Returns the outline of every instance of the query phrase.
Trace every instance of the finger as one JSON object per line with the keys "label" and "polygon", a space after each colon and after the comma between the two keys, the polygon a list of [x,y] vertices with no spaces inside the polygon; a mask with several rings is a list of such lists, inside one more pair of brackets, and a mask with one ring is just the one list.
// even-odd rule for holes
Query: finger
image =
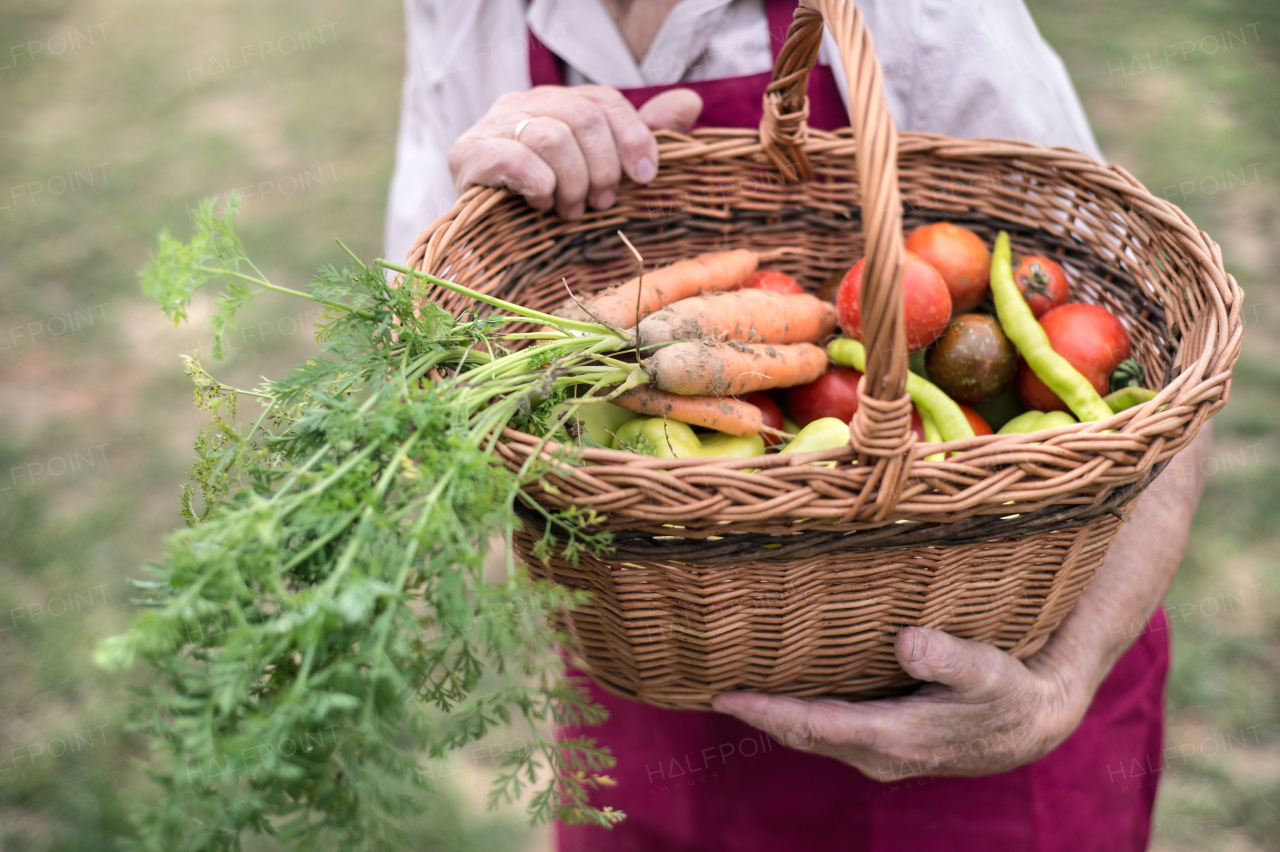
{"label": "finger", "polygon": [[589,187],[589,172],[583,152],[572,129],[563,121],[547,116],[537,116],[527,123],[521,133],[519,143],[527,147],[550,167],[555,177],[555,208],[563,218],[572,219],[580,217],[585,209],[585,201]]}
{"label": "finger", "polygon": [[588,200],[598,210],[611,205],[616,198],[616,191],[621,175],[621,166],[618,148],[605,112],[595,101],[572,92],[566,95],[565,90],[554,90],[530,101],[526,107],[533,113],[558,119],[570,127],[581,150],[588,172]]}
{"label": "finger", "polygon": [[773,696],[748,692],[721,693],[713,698],[713,707],[716,711],[732,715],[752,726],[769,733],[788,747],[800,750],[811,750],[817,743],[818,738],[812,726],[812,715],[808,702],[784,696]]}
{"label": "finger", "polygon": [[552,208],[557,179],[551,167],[529,148],[515,141],[485,137],[462,137],[449,151],[449,162],[455,177],[455,187],[459,194],[471,186],[504,186],[524,196],[532,207],[544,211]]}
{"label": "finger", "polygon": [[666,91],[650,99],[639,110],[640,117],[651,130],[665,129],[683,133],[688,131],[696,121],[703,109],[703,100],[697,93],[690,89],[677,88]]}
{"label": "finger", "polygon": [[909,733],[899,729],[901,713],[888,706],[886,702],[853,703],[837,700],[808,700],[746,692],[717,694],[713,699],[713,709],[735,716],[750,725],[766,732],[790,748],[838,756],[850,763],[855,755],[859,759],[880,751],[889,732],[893,741],[910,739]]}
{"label": "finger", "polygon": [[622,168],[633,181],[646,184],[655,176],[658,159],[657,144],[650,129],[632,104],[616,89],[600,86],[578,86],[579,93],[591,100],[602,110],[609,124],[621,161]]}
{"label": "finger", "polygon": [[905,626],[895,640],[895,653],[904,670],[918,680],[938,682],[954,689],[964,697],[976,701],[990,700],[1008,691],[1009,684],[1026,674],[1025,667],[1007,653],[987,644],[958,638],[939,630]]}

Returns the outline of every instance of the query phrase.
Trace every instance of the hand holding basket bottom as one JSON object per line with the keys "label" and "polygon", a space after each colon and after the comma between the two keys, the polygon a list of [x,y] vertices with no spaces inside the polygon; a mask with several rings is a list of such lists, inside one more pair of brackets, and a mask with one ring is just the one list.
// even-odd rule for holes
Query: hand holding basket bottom
{"label": "hand holding basket bottom", "polygon": [[[1147,489],[1074,610],[1042,650],[1023,662],[991,645],[957,638],[938,630],[909,627],[900,631],[895,644],[896,657],[908,675],[929,682],[911,696],[855,703],[829,699],[807,700],[752,693],[724,693],[716,697],[713,706],[773,735],[789,747],[833,757],[884,783],[919,776],[977,776],[1006,771],[1043,756],[1064,740],[1080,723],[1101,681],[1132,642],[1167,591],[1180,564],[1204,480],[1200,463],[1209,453],[1211,428],[1206,426]],[[980,750],[966,746],[981,741],[986,745]]]}

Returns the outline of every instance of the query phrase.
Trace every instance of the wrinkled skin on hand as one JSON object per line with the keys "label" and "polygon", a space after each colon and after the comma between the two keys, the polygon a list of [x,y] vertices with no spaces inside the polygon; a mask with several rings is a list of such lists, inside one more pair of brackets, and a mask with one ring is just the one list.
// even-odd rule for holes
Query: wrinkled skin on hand
{"label": "wrinkled skin on hand", "polygon": [[792,748],[827,755],[853,766],[872,779],[889,782],[917,776],[976,776],[1003,772],[1039,758],[1061,743],[1078,726],[1103,678],[1139,633],[1131,626],[1144,624],[1166,593],[1180,563],[1204,480],[1202,462],[1210,452],[1211,430],[1207,425],[1147,489],[1075,608],[1042,650],[1023,662],[987,644],[961,639],[937,630],[906,627],[896,637],[895,654],[905,672],[927,683],[911,696],[871,701],[806,700],[749,693],[724,693],[715,698],[714,707],[769,733]]}
{"label": "wrinkled skin on hand", "polygon": [[833,757],[859,769],[868,777],[885,782],[922,775],[975,776],[1005,771],[1044,755],[1069,735],[1082,718],[1088,702],[1050,669],[1033,658],[1027,665],[991,646],[950,636],[942,631],[905,627],[896,639],[895,652],[903,668],[915,678],[931,682],[907,697],[860,702],[820,699],[812,701],[747,693],[718,695],[714,707],[766,731],[790,747]]}
{"label": "wrinkled skin on hand", "polygon": [[525,196],[532,207],[544,211],[553,208],[564,218],[575,219],[584,214],[587,205],[604,210],[614,204],[622,174],[641,184],[655,177],[659,154],[653,131],[659,129],[686,131],[696,120],[702,109],[702,99],[690,89],[672,89],[654,97],[637,110],[618,90],[602,86],[539,86],[527,91],[508,93],[497,100],[485,115],[452,145],[447,159],[459,195],[472,185],[505,186]]}

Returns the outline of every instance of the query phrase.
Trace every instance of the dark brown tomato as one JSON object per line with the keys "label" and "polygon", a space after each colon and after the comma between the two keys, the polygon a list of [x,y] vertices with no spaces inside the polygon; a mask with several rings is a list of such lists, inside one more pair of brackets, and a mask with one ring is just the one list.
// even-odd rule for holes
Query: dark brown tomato
{"label": "dark brown tomato", "polygon": [[1017,351],[1002,330],[997,320],[987,315],[969,313],[956,316],[926,353],[926,368],[930,380],[956,401],[968,405],[980,404],[997,396],[1013,382],[1017,369]]}

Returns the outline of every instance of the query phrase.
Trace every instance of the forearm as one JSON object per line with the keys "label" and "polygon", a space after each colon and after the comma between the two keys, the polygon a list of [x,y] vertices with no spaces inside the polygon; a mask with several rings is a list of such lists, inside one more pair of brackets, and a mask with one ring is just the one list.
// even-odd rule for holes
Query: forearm
{"label": "forearm", "polygon": [[1114,664],[1138,636],[1168,590],[1181,563],[1204,482],[1201,461],[1210,454],[1212,428],[1207,424],[1187,448],[1178,454],[1141,496],[1128,523],[1124,524],[1105,559],[1074,610],[1042,651],[1028,661],[1028,665],[1062,679],[1065,692],[1079,697],[1078,713],[1083,713],[1097,688]]}

